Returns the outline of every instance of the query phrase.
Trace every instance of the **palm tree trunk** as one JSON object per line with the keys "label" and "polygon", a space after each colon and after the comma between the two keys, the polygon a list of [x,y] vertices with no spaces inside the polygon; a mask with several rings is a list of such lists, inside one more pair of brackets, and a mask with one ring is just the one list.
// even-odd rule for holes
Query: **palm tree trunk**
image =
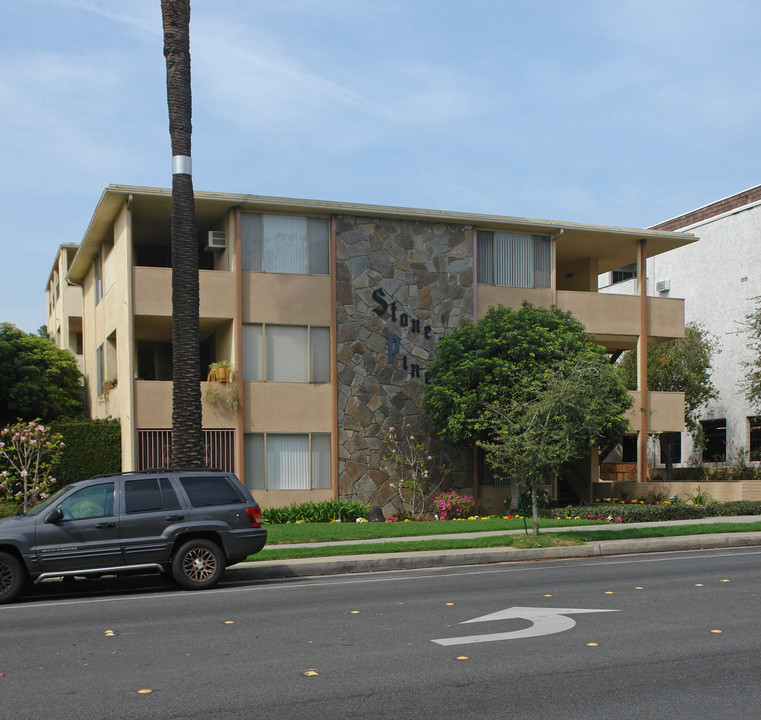
{"label": "palm tree trunk", "polygon": [[191,167],[192,102],[190,76],[190,51],[189,46],[190,0],[161,0],[167,78],[167,94],[173,170],[171,233],[172,276],[173,364],[172,426],[173,433],[172,464],[176,467],[202,467],[204,459],[200,384],[198,247]]}

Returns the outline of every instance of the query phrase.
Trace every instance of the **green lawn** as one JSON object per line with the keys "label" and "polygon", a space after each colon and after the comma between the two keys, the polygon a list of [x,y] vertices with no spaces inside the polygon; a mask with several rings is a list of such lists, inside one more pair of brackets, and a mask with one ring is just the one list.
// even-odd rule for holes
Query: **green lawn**
{"label": "green lawn", "polygon": [[[346,540],[411,537],[429,535],[513,530],[524,529],[523,519],[491,519],[384,523],[313,523],[265,525],[268,531],[268,545],[278,544],[320,542],[332,542]],[[540,528],[605,524],[595,520],[570,520],[541,519]],[[527,523],[530,531],[532,521],[528,518]]]}
{"label": "green lawn", "polygon": [[[247,559],[254,561],[418,551],[500,547],[534,548],[581,544],[592,541],[739,532],[761,532],[761,521],[745,523],[714,523],[702,525],[679,525],[611,530],[604,527],[606,523],[598,523],[597,528],[570,532],[541,533],[537,536],[522,533],[511,535],[495,535],[484,537],[439,539],[394,542],[394,538],[421,536],[427,534],[443,534],[497,530],[523,529],[522,521],[508,520],[461,521],[416,523],[351,524],[347,523],[288,525],[271,526],[267,528],[271,539],[264,551]],[[593,521],[552,521],[542,520],[540,528],[591,525]],[[352,545],[343,545],[340,540],[386,538],[387,542]],[[331,546],[288,548],[287,543],[329,542],[337,542]]]}

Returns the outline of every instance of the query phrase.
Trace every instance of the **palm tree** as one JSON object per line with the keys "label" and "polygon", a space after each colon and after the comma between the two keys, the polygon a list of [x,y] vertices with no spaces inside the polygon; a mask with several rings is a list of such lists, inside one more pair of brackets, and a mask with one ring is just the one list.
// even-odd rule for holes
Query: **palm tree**
{"label": "palm tree", "polygon": [[200,382],[198,249],[191,164],[192,101],[191,97],[189,40],[190,0],[161,0],[167,76],[167,93],[172,154],[172,209],[171,226],[173,354],[172,428],[173,432],[172,463],[175,467],[203,467],[203,442]]}

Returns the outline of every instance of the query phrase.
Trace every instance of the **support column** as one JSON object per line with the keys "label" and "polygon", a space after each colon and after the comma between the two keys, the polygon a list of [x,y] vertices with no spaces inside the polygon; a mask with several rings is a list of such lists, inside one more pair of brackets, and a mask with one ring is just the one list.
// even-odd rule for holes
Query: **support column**
{"label": "support column", "polygon": [[637,385],[640,396],[640,427],[638,435],[637,454],[637,476],[638,482],[647,482],[647,443],[650,411],[649,404],[647,370],[648,332],[649,324],[647,294],[647,268],[646,264],[647,256],[647,240],[642,238],[639,242],[637,265],[637,284],[640,300],[640,326],[637,347]]}

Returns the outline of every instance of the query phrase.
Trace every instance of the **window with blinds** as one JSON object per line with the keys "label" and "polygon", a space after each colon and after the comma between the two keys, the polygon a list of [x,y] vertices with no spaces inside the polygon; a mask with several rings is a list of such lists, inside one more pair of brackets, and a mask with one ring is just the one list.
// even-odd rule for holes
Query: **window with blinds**
{"label": "window with blinds", "polygon": [[331,435],[326,433],[290,434],[268,433],[248,433],[244,436],[245,486],[252,490],[311,490],[331,488]]}
{"label": "window with blinds", "polygon": [[524,234],[486,231],[477,231],[477,251],[478,283],[505,286],[546,288],[550,287],[550,278],[551,242],[549,237]]}
{"label": "window with blinds", "polygon": [[326,327],[310,326],[268,325],[245,323],[243,327],[243,381],[304,382],[322,383],[330,381],[330,329]]}
{"label": "window with blinds", "polygon": [[326,275],[330,273],[329,252],[329,235],[327,218],[314,218],[246,213],[241,213],[241,226],[242,269],[249,271],[300,274],[315,274]]}

